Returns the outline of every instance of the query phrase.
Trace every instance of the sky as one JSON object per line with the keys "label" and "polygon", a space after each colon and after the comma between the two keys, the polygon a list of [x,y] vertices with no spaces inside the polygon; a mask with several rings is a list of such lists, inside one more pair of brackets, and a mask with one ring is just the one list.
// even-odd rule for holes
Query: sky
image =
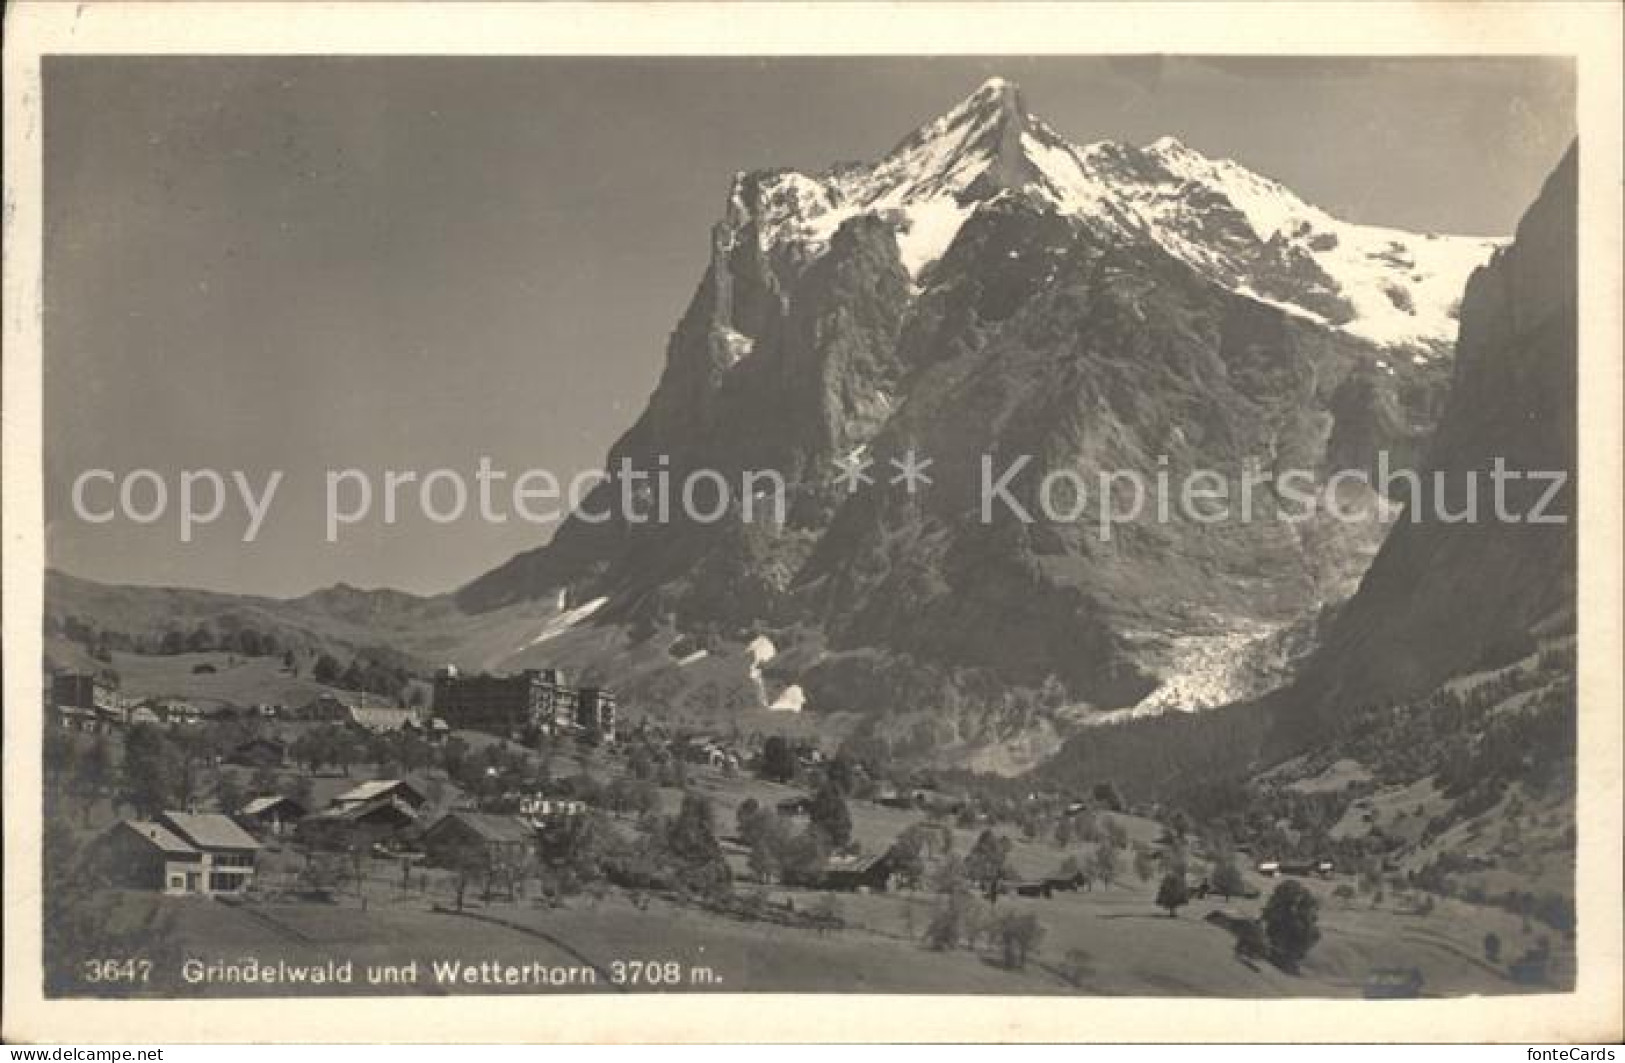
{"label": "sky", "polygon": [[[561,479],[594,468],[642,409],[662,366],[666,341],[706,267],[710,235],[735,170],[788,166],[817,172],[838,161],[873,159],[996,74],[1019,82],[1030,110],[1077,144],[1111,138],[1143,144],[1169,133],[1205,155],[1234,158],[1345,220],[1444,233],[1507,236],[1574,134],[1572,67],[1553,59],[1326,60],[1119,58],[193,58],[51,57],[45,61],[45,474],[48,563],[87,578],[293,597],[337,582],[438,594],[549,538],[555,525],[482,520],[472,499],[465,518],[442,524],[423,515],[415,489],[404,490],[394,525],[381,515],[384,471],[453,469],[471,486],[482,455],[498,470],[549,469]],[[154,471],[167,487],[167,508],[150,523],[81,520],[70,503],[74,481],[92,469]],[[374,487],[374,514],[328,541],[326,474],[356,468]],[[182,473],[216,469],[229,486],[222,516],[182,539],[178,497]],[[242,541],[251,519],[231,476],[240,471],[257,499],[276,470],[283,473],[253,542]],[[88,482],[88,509],[107,509],[117,490],[102,480]],[[150,476],[131,489],[138,513],[153,504]],[[196,478],[195,508],[207,511],[211,492]]]}

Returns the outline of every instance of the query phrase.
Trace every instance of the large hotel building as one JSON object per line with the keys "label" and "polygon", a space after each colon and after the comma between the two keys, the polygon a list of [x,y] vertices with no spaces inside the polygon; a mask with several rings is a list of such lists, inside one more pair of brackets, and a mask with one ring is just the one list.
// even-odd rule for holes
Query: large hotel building
{"label": "large hotel building", "polygon": [[613,742],[616,732],[616,700],[612,691],[596,687],[573,688],[565,684],[560,669],[529,669],[513,675],[463,675],[449,666],[436,674],[434,689],[434,712],[454,728],[478,730],[507,737],[520,737],[532,730],[555,736],[580,735],[597,742]]}

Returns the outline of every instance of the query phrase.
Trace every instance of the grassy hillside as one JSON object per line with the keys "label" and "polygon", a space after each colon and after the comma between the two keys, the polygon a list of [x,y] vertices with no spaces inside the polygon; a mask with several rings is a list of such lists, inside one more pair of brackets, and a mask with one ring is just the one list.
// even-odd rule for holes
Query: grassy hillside
{"label": "grassy hillside", "polygon": [[[157,696],[182,698],[202,706],[227,705],[245,707],[260,704],[279,704],[292,707],[303,705],[319,696],[339,692],[308,677],[289,673],[278,658],[243,658],[220,652],[187,653],[170,656],[154,656],[116,652],[110,665],[120,674],[122,691],[126,696],[140,698]],[[196,673],[198,666],[213,667],[214,673]]]}

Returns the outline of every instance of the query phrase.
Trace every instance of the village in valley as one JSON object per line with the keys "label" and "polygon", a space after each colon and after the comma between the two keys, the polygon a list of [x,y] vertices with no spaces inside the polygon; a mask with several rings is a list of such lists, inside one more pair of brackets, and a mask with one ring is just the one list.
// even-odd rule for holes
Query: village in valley
{"label": "village in valley", "polygon": [[[1408,997],[1441,993],[1539,991],[1565,979],[1572,938],[1522,914],[1434,895],[1396,867],[1352,862],[1276,831],[1264,841],[1195,822],[1183,811],[1127,802],[1108,778],[1080,792],[1014,791],[890,761],[882,743],[847,741],[830,748],[764,714],[757,725],[705,731],[623,713],[610,685],[578,685],[551,667],[504,675],[462,674],[452,668],[398,685],[405,704],[343,684],[330,666],[316,684],[298,655],[176,648],[169,655],[103,654],[112,663],[46,674],[45,881],[48,992],[64,995],[287,993],[287,981],[332,979],[319,991],[367,993],[642,989]],[[302,695],[275,702],[217,697],[234,674],[259,677],[240,690]]]}

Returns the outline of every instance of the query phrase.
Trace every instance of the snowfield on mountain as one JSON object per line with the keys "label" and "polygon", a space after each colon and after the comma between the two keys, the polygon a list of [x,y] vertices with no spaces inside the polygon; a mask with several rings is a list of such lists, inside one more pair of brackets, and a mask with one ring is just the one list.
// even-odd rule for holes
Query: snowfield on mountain
{"label": "snowfield on mountain", "polygon": [[1076,146],[1025,110],[1019,87],[996,77],[943,117],[921,128],[874,166],[841,168],[816,177],[791,171],[774,172],[756,191],[756,210],[744,203],[753,174],[740,173],[735,181],[728,224],[752,225],[761,252],[802,266],[823,253],[839,227],[855,216],[874,215],[895,226],[902,263],[915,280],[944,253],[991,184],[1036,197],[1060,212],[1119,234],[1140,234],[1226,288],[1385,346],[1413,347],[1432,355],[1445,352],[1454,339],[1459,302],[1467,278],[1503,241],[1477,237],[1421,234],[1342,221],[1234,161],[1209,159],[1168,136],[1142,148],[1108,141]]}

